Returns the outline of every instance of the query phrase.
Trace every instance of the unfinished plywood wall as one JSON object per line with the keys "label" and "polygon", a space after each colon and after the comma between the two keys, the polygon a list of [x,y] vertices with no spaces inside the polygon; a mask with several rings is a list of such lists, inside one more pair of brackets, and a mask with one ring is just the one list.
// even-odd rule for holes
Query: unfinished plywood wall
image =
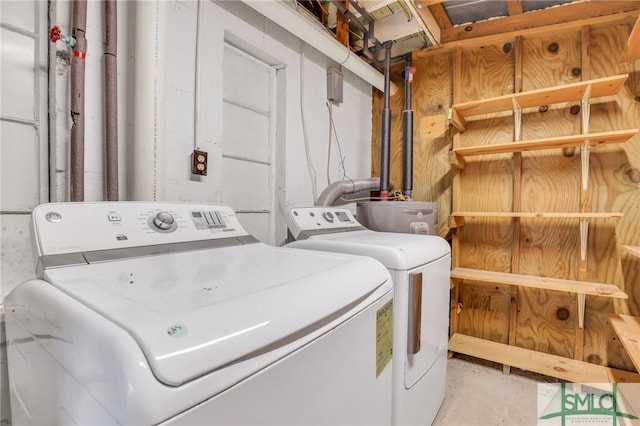
{"label": "unfinished plywood wall", "polygon": [[[615,284],[628,293],[629,300],[622,303],[587,295],[584,334],[576,327],[577,311],[576,295],[568,293],[521,288],[514,295],[510,286],[462,283],[452,311],[452,322],[460,333],[508,343],[510,328],[512,345],[629,370],[634,369],[607,320],[608,311],[640,315],[640,261],[620,250],[622,245],[640,245],[640,135],[626,143],[602,146],[591,150],[588,191],[581,193],[580,149],[532,151],[521,154],[521,193],[514,198],[514,177],[518,179],[519,162],[510,154],[468,158],[466,168],[461,172],[449,165],[448,154],[454,139],[462,146],[514,141],[514,117],[504,116],[468,123],[466,132],[459,135],[446,118],[452,103],[462,102],[626,73],[630,75],[619,95],[591,107],[590,132],[640,128],[640,60],[622,64],[618,62],[635,20],[627,22],[567,30],[550,34],[501,40],[484,46],[465,46],[437,52],[413,53],[413,65],[418,69],[414,79],[414,200],[437,201],[439,205],[439,235],[446,237],[457,231],[457,245],[454,249],[454,265],[463,267]],[[578,219],[520,219],[519,232],[514,232],[514,220],[502,218],[467,218],[465,226],[454,231],[449,228],[447,219],[453,206],[462,211],[511,211],[519,205],[521,211],[578,212],[624,212],[624,218],[590,220],[587,261],[581,261]],[[581,110],[578,102],[523,115],[522,140],[581,133]],[[402,126],[403,94],[402,63],[393,66],[392,79],[401,89],[391,98],[392,118],[391,177],[399,190],[402,184]],[[378,175],[382,96],[377,92],[373,104],[373,176]],[[513,300],[517,310],[514,322],[509,326]],[[513,256],[513,245],[519,245],[519,255]]]}

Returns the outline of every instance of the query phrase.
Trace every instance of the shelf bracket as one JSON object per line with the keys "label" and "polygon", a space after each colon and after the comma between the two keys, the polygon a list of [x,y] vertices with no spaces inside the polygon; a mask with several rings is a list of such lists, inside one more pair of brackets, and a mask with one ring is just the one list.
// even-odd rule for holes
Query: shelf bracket
{"label": "shelf bracket", "polygon": [[462,132],[466,131],[466,121],[464,117],[460,114],[458,112],[453,106],[449,111],[448,116],[448,118],[456,129],[460,132]]}
{"label": "shelf bracket", "polygon": [[589,134],[590,107],[589,98],[590,100],[592,84],[586,86],[581,102],[582,114],[582,134]]}
{"label": "shelf bracket", "polygon": [[456,153],[455,149],[449,151],[448,158],[449,164],[459,169],[464,169],[466,166],[466,162],[463,156]]}
{"label": "shelf bracket", "polygon": [[587,218],[580,218],[580,245],[581,261],[584,261],[586,258],[587,245],[588,235],[588,228],[589,222]]}
{"label": "shelf bracket", "polygon": [[582,190],[585,191],[589,188],[588,187],[589,168],[590,148],[591,148],[589,139],[585,139],[580,148],[581,156],[582,181]]}
{"label": "shelf bracket", "polygon": [[450,278],[450,289],[452,289],[456,287],[462,280],[463,279],[457,278],[452,278],[454,277]]}
{"label": "shelf bracket", "polygon": [[448,225],[450,229],[456,229],[464,226],[465,224],[465,218],[462,216],[450,215],[448,219]]}
{"label": "shelf bracket", "polygon": [[586,297],[585,293],[579,293],[577,294],[578,314],[578,322],[579,328],[583,329],[584,327],[584,323],[585,305]]}
{"label": "shelf bracket", "polygon": [[[582,134],[585,135],[589,133],[590,107],[589,101],[591,94],[592,85],[590,84],[586,86],[581,102],[582,116]],[[588,187],[589,164],[590,146],[590,140],[586,139],[583,143],[581,149],[582,180],[582,190],[586,191]]]}
{"label": "shelf bracket", "polygon": [[514,141],[521,141],[522,129],[522,109],[517,100],[514,96],[512,99],[514,122]]}

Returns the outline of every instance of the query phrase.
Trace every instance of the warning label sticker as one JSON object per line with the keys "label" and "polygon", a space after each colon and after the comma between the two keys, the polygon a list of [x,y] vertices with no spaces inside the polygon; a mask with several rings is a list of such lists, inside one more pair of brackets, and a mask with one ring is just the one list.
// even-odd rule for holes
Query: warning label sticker
{"label": "warning label sticker", "polygon": [[376,311],[376,378],[378,377],[392,358],[393,330],[393,298]]}

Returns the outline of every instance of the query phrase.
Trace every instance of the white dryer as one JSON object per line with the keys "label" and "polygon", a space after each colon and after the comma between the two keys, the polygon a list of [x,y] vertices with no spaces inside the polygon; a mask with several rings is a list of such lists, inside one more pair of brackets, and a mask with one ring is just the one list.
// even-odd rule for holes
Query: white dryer
{"label": "white dryer", "polygon": [[379,262],[368,258],[266,246],[247,234],[230,208],[224,205],[177,203],[109,202],[45,204],[34,210],[32,220],[38,278],[22,283],[5,298],[11,406],[14,424],[116,424],[137,425],[160,424],[279,424],[391,424],[392,285],[388,271]]}
{"label": "white dryer", "polygon": [[394,283],[393,401],[392,412],[392,425],[427,425],[432,423],[444,399],[446,380],[446,369],[449,315],[451,251],[447,241],[437,236],[370,231],[362,226],[348,209],[329,207],[290,208],[288,219],[289,230],[294,240],[286,246],[314,250],[364,255],[377,259],[390,270]]}

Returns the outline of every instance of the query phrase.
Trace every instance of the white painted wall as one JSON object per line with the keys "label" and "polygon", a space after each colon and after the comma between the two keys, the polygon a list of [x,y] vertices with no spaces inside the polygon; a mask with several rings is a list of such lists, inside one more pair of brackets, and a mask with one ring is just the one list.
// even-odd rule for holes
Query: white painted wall
{"label": "white painted wall", "polygon": [[[198,4],[194,1],[161,1],[167,12],[165,136],[166,140],[166,200],[220,202],[222,192],[220,171],[222,134],[222,57],[224,40],[241,49],[283,66],[278,72],[278,126],[276,132],[280,149],[277,154],[277,173],[283,186],[276,189],[282,196],[278,201],[280,243],[285,237],[283,214],[289,206],[313,204],[314,197],[326,187],[329,122],[326,101],[326,69],[337,65],[312,47],[305,44],[238,1],[202,2],[200,8],[202,26],[197,33]],[[68,200],[69,80],[69,50],[60,42],[54,47],[46,40],[48,28],[57,23],[66,34],[70,32],[71,5],[67,0],[50,2],[52,22],[47,22],[47,3],[36,0],[2,1],[2,83],[0,95],[2,99],[2,169],[0,175],[2,182],[2,252],[0,302],[20,281],[33,275],[28,226],[28,212],[39,202]],[[103,44],[102,3],[89,1],[87,22],[86,99],[85,197],[87,201],[103,199],[104,189],[102,48]],[[371,85],[344,69],[344,103],[333,107],[333,117],[341,146],[347,176],[352,177],[370,177],[371,106]],[[136,57],[133,37],[136,2],[118,2],[119,146],[121,200],[129,199],[135,172],[132,168],[133,94],[132,80]],[[190,155],[195,145],[209,152],[209,176],[194,179],[190,173]],[[9,422],[6,364],[0,352],[0,423]],[[337,149],[333,145],[329,172],[331,181],[343,179],[343,173]],[[16,115],[10,108],[18,106],[25,112],[26,122],[17,125],[6,117]],[[196,62],[199,66],[200,97],[195,94]],[[24,143],[17,159],[14,145],[18,140]],[[18,96],[30,105],[10,105]],[[196,58],[196,40],[199,36],[201,57]],[[48,84],[46,61],[48,47],[50,51]],[[195,111],[199,111],[198,133],[195,128]],[[4,332],[0,329],[0,343],[4,349]],[[4,194],[18,194],[13,199]],[[25,87],[16,94],[16,87]],[[10,183],[11,191],[4,189]]]}
{"label": "white painted wall", "polygon": [[[46,108],[47,96],[47,41],[41,37],[47,33],[47,2],[1,1],[0,6],[0,56],[1,60],[0,71],[1,80],[0,127],[0,302],[9,286],[5,283],[16,283],[33,275],[28,226],[28,215],[32,208],[47,199],[48,188],[47,163],[47,139],[48,133]],[[0,424],[5,424],[10,418],[6,351],[3,310],[0,303]]]}

